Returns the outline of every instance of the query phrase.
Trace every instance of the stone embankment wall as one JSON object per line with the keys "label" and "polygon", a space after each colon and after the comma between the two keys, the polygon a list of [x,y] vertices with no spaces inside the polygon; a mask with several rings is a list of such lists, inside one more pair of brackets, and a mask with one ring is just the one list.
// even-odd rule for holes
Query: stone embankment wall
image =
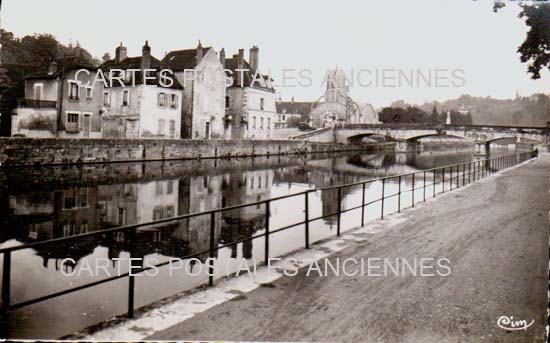
{"label": "stone embankment wall", "polygon": [[0,143],[0,167],[76,164],[168,160],[216,158],[249,157],[261,156],[351,151],[377,151],[385,149],[394,149],[392,144],[379,145],[375,144],[359,146],[352,146],[329,143],[319,143],[300,141],[280,141],[266,140],[262,141],[210,140],[198,140],[114,139],[43,139],[21,138],[1,138]]}

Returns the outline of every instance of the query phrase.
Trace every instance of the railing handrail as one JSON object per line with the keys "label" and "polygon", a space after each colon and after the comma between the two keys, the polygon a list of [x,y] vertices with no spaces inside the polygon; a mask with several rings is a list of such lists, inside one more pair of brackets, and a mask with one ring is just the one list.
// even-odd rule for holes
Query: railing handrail
{"label": "railing handrail", "polygon": [[20,250],[31,248],[48,244],[53,244],[76,239],[104,235],[104,234],[135,229],[142,227],[163,224],[169,222],[178,221],[210,214],[234,210],[246,207],[261,205],[266,203],[320,191],[351,187],[374,182],[406,177],[415,174],[445,169],[474,162],[487,161],[502,157],[515,156],[519,154],[510,154],[486,159],[443,166],[420,170],[416,172],[407,173],[360,181],[346,184],[324,187],[316,188],[253,202],[213,209],[200,212],[196,212],[149,222],[138,223],[130,225],[122,226],[81,234],[41,241],[15,246],[0,249],[0,254]]}

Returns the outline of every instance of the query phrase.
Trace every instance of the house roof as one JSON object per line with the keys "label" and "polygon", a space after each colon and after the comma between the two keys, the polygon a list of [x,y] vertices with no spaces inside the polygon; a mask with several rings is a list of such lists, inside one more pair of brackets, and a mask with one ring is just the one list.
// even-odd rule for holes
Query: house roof
{"label": "house roof", "polygon": [[254,80],[255,75],[256,71],[251,69],[250,64],[243,58],[243,69],[247,69],[244,72],[238,71],[235,70],[240,68],[238,68],[238,60],[238,57],[228,58],[225,61],[225,69],[231,71],[231,73],[227,72],[227,76],[231,76],[233,79],[233,83],[232,87],[241,87],[238,81],[238,74],[243,73],[242,87],[250,87],[258,89],[267,90],[265,91],[275,92],[272,82],[274,81],[267,75],[261,75],[262,79],[260,80]]}
{"label": "house roof", "polygon": [[298,114],[309,115],[315,102],[293,102],[295,101],[288,102],[284,102],[280,101],[276,103],[276,110],[278,114]]}
{"label": "house roof", "polygon": [[24,79],[33,79],[37,80],[46,79],[54,79],[61,75],[62,70],[69,71],[77,69],[97,70],[98,68],[80,56],[73,56],[69,57],[65,57],[57,60],[54,62],[57,63],[57,71],[49,73],[48,69],[42,70],[38,72],[26,75]]}
{"label": "house roof", "polygon": [[[141,64],[143,59],[142,55],[137,57],[130,57],[126,58],[121,61],[117,61],[113,59],[105,62],[100,66],[103,72],[107,72],[113,69],[120,69],[124,70],[133,69],[141,69]],[[150,69],[154,69],[157,73],[154,73],[155,79],[147,80],[147,85],[155,85],[161,87],[175,89],[183,89],[183,87],[179,81],[174,77],[172,77],[173,83],[171,87],[165,87],[159,83],[159,72],[162,70],[171,69],[169,65],[163,63],[153,56],[150,56]],[[137,84],[135,85],[143,84],[143,80],[142,73],[139,71],[135,73],[135,83],[130,80],[124,80],[125,85],[130,85]],[[113,86],[120,86],[119,82],[113,82]],[[169,77],[172,75],[166,75]]]}
{"label": "house roof", "polygon": [[[162,59],[162,63],[167,65],[174,71],[182,71],[187,70],[194,69],[198,63],[197,62],[197,48],[193,49],[188,49],[171,51]],[[203,50],[203,57],[212,48],[210,47],[204,47]]]}

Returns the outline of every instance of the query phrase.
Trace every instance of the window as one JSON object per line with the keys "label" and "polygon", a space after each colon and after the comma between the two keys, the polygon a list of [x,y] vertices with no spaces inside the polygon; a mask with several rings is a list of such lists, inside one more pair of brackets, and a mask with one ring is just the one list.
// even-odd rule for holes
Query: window
{"label": "window", "polygon": [[79,114],[77,113],[67,113],[66,130],[68,132],[78,132]]}
{"label": "window", "polygon": [[264,127],[264,119],[262,116],[260,119],[260,129],[263,129]]}
{"label": "window", "polygon": [[166,218],[170,218],[175,216],[175,209],[173,205],[168,205],[166,208]]}
{"label": "window", "polygon": [[173,180],[169,180],[167,184],[167,194],[172,194],[173,192]]}
{"label": "window", "polygon": [[71,191],[67,191],[63,192],[63,209],[72,209],[77,207],[76,198],[76,192],[73,190],[69,190]]}
{"label": "window", "polygon": [[256,118],[254,115],[253,120],[252,126],[255,130],[256,126]]}
{"label": "window", "polygon": [[158,98],[158,106],[162,108],[164,108],[166,105],[166,94],[164,93],[159,93]]}
{"label": "window", "polygon": [[42,98],[43,84],[35,84],[34,87],[34,99],[39,101],[43,99]]}
{"label": "window", "polygon": [[122,106],[129,106],[130,102],[129,90],[124,90],[122,96]]}
{"label": "window", "polygon": [[38,237],[38,232],[36,224],[30,224],[29,228],[29,232],[28,237],[32,239],[37,239]]}
{"label": "window", "polygon": [[261,98],[260,101],[260,110],[264,110],[264,98]]}
{"label": "window", "polygon": [[156,196],[160,196],[163,195],[164,191],[163,190],[163,183],[161,181],[157,181],[155,185],[155,190]]}
{"label": "window", "polygon": [[170,138],[175,138],[175,120],[170,120],[169,125],[169,132]]}
{"label": "window", "polygon": [[176,109],[178,106],[178,95],[176,94],[171,94],[171,107],[172,109]]}
{"label": "window", "polygon": [[153,241],[156,242],[161,242],[162,240],[162,232],[158,231],[154,231],[153,234]]}
{"label": "window", "polygon": [[86,98],[88,99],[92,99],[93,91],[92,93],[93,89],[92,87],[86,87]]}
{"label": "window", "polygon": [[163,219],[163,210],[161,206],[156,206],[153,211],[153,220],[159,220]]}
{"label": "window", "polygon": [[164,130],[165,120],[163,119],[159,119],[158,122],[158,135],[164,135]]}
{"label": "window", "polygon": [[103,105],[107,107],[110,106],[110,93],[108,92],[104,92],[103,95]]}
{"label": "window", "polygon": [[268,118],[267,121],[267,129],[269,130],[271,127],[271,118]]}
{"label": "window", "polygon": [[69,85],[69,100],[78,100],[79,98],[79,85],[75,82],[70,82]]}
{"label": "window", "polygon": [[118,208],[117,224],[118,226],[122,226],[126,224],[126,210],[123,208]]}
{"label": "window", "polygon": [[225,106],[226,110],[228,108],[230,108],[230,98],[231,97],[227,96],[225,98]]}
{"label": "window", "polygon": [[83,208],[88,207],[89,202],[89,195],[88,188],[84,188],[80,189],[80,207]]}

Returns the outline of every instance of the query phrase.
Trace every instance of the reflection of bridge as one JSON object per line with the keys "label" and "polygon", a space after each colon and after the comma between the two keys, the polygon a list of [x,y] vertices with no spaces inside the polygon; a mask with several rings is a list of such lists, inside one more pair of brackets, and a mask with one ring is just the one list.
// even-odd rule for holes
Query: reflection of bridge
{"label": "reflection of bridge", "polygon": [[477,151],[488,155],[490,143],[505,139],[512,139],[519,143],[542,144],[548,142],[548,129],[543,127],[517,127],[474,125],[467,126],[445,125],[413,124],[346,124],[330,130],[320,130],[293,137],[295,139],[301,139],[318,142],[329,142],[357,144],[368,138],[382,137],[387,141],[394,141],[398,143],[397,149],[401,151],[414,151],[421,150],[420,140],[424,138],[433,137],[453,138],[468,141],[476,144]]}

